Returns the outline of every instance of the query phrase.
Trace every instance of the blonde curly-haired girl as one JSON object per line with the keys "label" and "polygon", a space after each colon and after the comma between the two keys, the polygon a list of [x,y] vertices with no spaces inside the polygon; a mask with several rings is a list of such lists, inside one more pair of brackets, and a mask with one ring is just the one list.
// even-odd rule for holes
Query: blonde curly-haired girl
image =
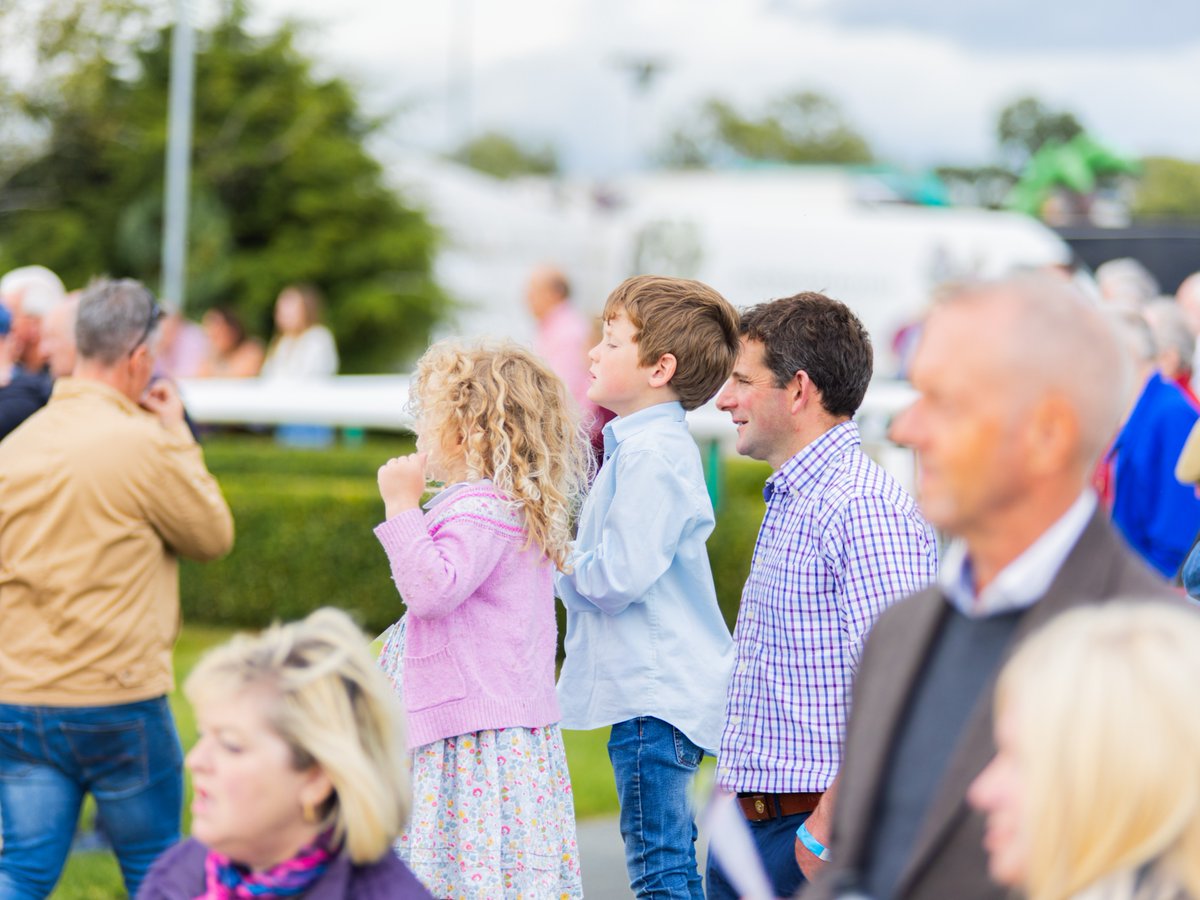
{"label": "blonde curly-haired girl", "polygon": [[[420,360],[410,392],[419,452],[387,461],[377,475],[387,520],[376,529],[408,613],[388,633],[381,659],[405,703],[413,761],[414,809],[410,826],[397,849],[435,896],[574,897],[582,896],[570,781],[561,737],[555,687],[556,628],[553,572],[567,564],[573,509],[586,488],[589,454],[583,431],[562,382],[537,357],[514,343],[446,341],[433,345]],[[448,485],[421,510],[419,503],[428,478]]]}

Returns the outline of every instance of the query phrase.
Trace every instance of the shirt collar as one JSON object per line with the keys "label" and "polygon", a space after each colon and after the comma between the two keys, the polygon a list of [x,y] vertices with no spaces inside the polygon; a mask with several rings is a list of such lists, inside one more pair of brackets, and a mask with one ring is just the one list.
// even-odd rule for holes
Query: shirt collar
{"label": "shirt collar", "polygon": [[860,446],[861,440],[856,423],[852,419],[837,425],[825,432],[788,460],[768,478],[764,487],[764,499],[769,501],[774,494],[798,492],[815,480],[826,471],[830,463],[851,449]]}
{"label": "shirt collar", "polygon": [[64,376],[55,380],[52,392],[52,400],[58,400],[89,395],[102,397],[131,413],[147,413],[144,409],[128,397],[110,385],[95,379],[72,376]]}
{"label": "shirt collar", "polygon": [[978,596],[975,591],[973,570],[964,541],[954,540],[945,552],[938,578],[939,585],[951,604],[964,615],[971,618],[983,618],[1030,607],[1044,595],[1093,515],[1097,504],[1096,495],[1087,488],[1064,514],[1031,545],[1005,567]]}
{"label": "shirt collar", "polygon": [[685,413],[680,401],[670,401],[650,406],[625,416],[614,418],[603,426],[604,450],[605,460],[609,457],[620,443],[657,423],[666,422],[681,422],[685,420]]}

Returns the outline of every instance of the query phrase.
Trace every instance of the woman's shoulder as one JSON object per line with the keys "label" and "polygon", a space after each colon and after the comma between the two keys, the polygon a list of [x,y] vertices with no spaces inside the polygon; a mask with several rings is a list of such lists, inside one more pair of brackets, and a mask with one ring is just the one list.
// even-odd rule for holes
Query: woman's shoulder
{"label": "woman's shoulder", "polygon": [[138,892],[138,900],[191,900],[204,890],[205,884],[204,867],[208,849],[193,838],[188,838],[165,851],[156,861],[149,871]]}
{"label": "woman's shoulder", "polygon": [[353,866],[348,886],[347,896],[364,900],[428,900],[432,896],[405,864],[389,851],[380,859],[370,864]]}

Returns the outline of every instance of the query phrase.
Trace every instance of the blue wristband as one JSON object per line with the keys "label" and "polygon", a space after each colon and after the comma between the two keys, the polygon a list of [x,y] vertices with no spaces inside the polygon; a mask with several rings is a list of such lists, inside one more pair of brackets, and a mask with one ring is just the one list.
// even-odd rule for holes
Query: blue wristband
{"label": "blue wristband", "polygon": [[829,850],[809,832],[805,822],[800,824],[796,832],[797,837],[807,850],[822,861],[828,862],[831,858]]}

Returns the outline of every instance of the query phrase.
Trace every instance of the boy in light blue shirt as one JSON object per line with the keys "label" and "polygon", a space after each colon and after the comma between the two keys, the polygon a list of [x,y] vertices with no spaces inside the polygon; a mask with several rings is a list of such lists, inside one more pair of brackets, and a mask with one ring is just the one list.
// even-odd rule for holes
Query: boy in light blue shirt
{"label": "boy in light blue shirt", "polygon": [[739,348],[738,313],[719,293],[697,281],[640,275],[621,284],[605,302],[603,340],[589,352],[592,379],[587,397],[618,416],[604,427],[604,461],[582,511],[570,572],[556,575],[556,589],[567,610],[566,657],[557,686],[564,729],[589,729],[612,725],[608,748],[615,775],[631,887],[638,897],[703,899],[694,848],[696,834],[688,787],[705,752],[714,753],[721,736],[727,683],[733,658],[732,638],[718,608],[705,542],[715,523],[698,450],[687,429],[683,413],[708,401],[730,375]]}

